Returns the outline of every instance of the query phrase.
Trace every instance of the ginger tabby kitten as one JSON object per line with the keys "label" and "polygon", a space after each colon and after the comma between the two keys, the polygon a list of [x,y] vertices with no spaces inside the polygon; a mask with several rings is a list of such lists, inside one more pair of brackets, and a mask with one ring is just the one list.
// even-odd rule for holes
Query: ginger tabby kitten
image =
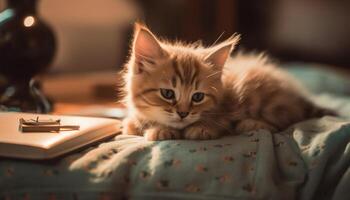
{"label": "ginger tabby kitten", "polygon": [[123,134],[145,135],[148,140],[187,139],[215,139],[226,133],[236,134],[259,129],[264,129],[274,132],[280,131],[295,123],[309,118],[321,116],[333,112],[317,107],[308,100],[297,83],[284,72],[276,68],[264,55],[245,55],[239,54],[234,57],[230,57],[231,52],[239,40],[239,36],[233,36],[219,44],[206,48],[198,44],[183,44],[179,42],[173,43],[158,40],[146,27],[136,24],[130,60],[126,65],[126,70],[124,77],[126,94],[124,101],[127,106],[129,114],[123,122]]}

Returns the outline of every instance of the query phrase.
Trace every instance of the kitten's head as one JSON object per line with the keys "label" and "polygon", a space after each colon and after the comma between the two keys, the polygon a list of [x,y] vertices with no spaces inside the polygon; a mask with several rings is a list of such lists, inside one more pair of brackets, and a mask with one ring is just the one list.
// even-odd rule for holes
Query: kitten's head
{"label": "kitten's head", "polygon": [[221,76],[224,65],[234,46],[238,42],[239,37],[232,37],[225,41],[219,44],[209,48],[204,48],[199,45],[186,45],[178,43],[172,43],[161,41],[154,36],[148,29],[140,25],[136,25],[135,30],[131,58],[127,66],[128,72],[126,76],[127,92],[127,101],[131,114],[148,121],[153,121],[171,127],[180,129],[199,120],[203,112],[211,110],[220,101],[222,90]]}

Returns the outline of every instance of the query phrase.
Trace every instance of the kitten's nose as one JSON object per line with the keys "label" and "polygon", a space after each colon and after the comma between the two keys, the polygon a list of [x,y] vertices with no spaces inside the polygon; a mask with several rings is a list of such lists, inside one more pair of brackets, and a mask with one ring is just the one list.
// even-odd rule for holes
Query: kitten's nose
{"label": "kitten's nose", "polygon": [[184,117],[188,116],[189,112],[177,112],[181,119],[186,118]]}

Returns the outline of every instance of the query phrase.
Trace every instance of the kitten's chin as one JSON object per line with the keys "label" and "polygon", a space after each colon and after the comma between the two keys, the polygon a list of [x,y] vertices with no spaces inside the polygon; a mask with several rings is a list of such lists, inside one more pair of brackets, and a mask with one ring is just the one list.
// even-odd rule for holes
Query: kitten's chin
{"label": "kitten's chin", "polygon": [[163,125],[176,129],[182,129],[197,121],[199,119],[195,118],[183,120],[176,119],[167,117],[167,116],[158,110],[145,110],[142,112],[138,111],[140,110],[135,109],[133,113],[133,114],[136,118],[141,119],[144,121],[151,121],[156,122]]}
{"label": "kitten's chin", "polygon": [[186,127],[187,126],[189,125],[186,123],[181,122],[183,123],[180,122],[172,122],[166,125],[168,125],[169,126],[176,129],[182,129]]}
{"label": "kitten's chin", "polygon": [[189,121],[173,121],[168,123],[167,124],[167,125],[173,128],[178,129],[183,129],[193,123],[195,122]]}

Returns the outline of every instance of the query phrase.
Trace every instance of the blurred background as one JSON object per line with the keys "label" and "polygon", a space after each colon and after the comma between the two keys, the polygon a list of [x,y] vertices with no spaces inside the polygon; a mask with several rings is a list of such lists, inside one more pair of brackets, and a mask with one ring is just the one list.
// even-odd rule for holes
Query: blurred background
{"label": "blurred background", "polygon": [[[55,101],[78,102],[93,101],[104,98],[114,99],[116,75],[126,61],[133,23],[137,20],[144,21],[155,34],[164,38],[194,41],[201,39],[206,46],[214,43],[217,39],[222,40],[237,32],[243,36],[238,49],[246,51],[264,51],[283,63],[316,63],[320,66],[325,66],[342,71],[348,71],[350,64],[350,1],[312,0],[215,0],[87,0],[72,0],[68,1],[40,0],[38,6],[39,15],[52,27],[57,41],[57,50],[50,68],[43,76],[43,84],[45,92]],[[7,5],[4,0],[0,0],[0,9],[5,9]]]}

